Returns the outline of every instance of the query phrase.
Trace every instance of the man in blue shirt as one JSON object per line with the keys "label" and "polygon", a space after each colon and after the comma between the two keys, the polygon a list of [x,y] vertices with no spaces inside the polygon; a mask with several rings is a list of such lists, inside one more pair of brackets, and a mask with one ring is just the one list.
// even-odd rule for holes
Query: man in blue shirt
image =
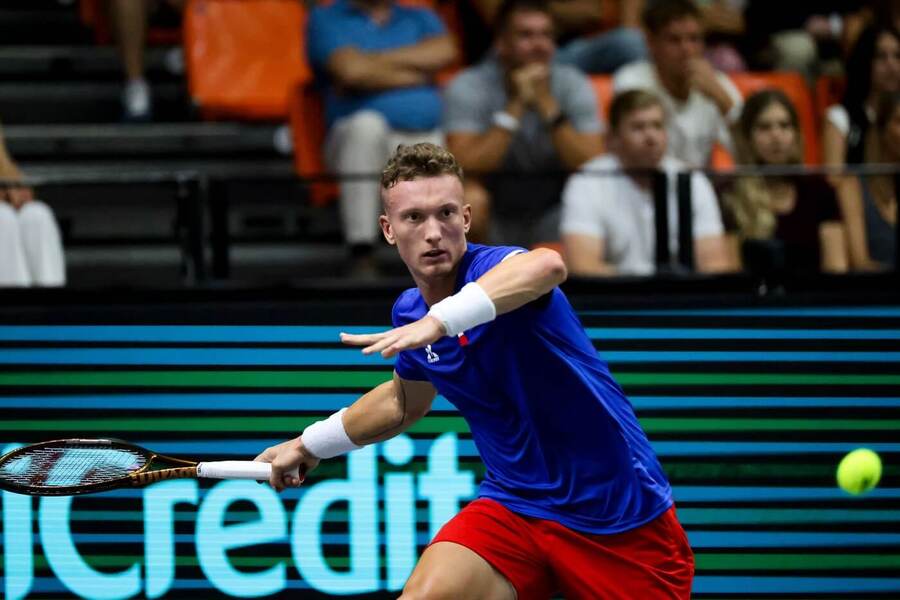
{"label": "man in blue shirt", "polygon": [[373,389],[350,406],[307,428],[299,438],[269,448],[256,459],[272,463],[271,485],[279,490],[302,482],[294,470],[307,472],[324,459],[398,435],[427,413],[438,391],[454,404],[465,418],[487,470],[478,497],[442,528],[422,556],[401,598],[482,598],[546,600],[559,589],[568,598],[690,598],[694,557],[675,515],[669,483],[624,394],[597,353],[559,286],[567,274],[561,257],[552,251],[466,244],[472,208],[463,204],[462,172],[451,153],[430,143],[399,148],[381,175],[385,213],[379,219],[385,240],[397,247],[417,286],[403,293],[393,307],[393,329],[378,334],[342,335],[342,342],[397,358],[393,379]]}
{"label": "man in blue shirt", "polygon": [[438,129],[442,107],[439,93],[433,82],[434,73],[456,60],[455,44],[436,14],[428,9],[403,7],[387,0],[338,0],[332,4],[312,10],[308,24],[308,56],[324,95],[328,132],[324,152],[327,166],[339,175],[373,174],[372,180],[348,180],[341,183],[340,206],[344,234],[354,258],[356,274],[373,273],[372,249],[378,235],[376,223],[379,201],[378,181],[375,175],[398,144],[441,140]]}

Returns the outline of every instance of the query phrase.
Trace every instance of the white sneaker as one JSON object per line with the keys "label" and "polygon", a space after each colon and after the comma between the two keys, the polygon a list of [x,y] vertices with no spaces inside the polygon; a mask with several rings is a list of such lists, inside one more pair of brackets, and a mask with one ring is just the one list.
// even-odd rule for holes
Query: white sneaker
{"label": "white sneaker", "polygon": [[129,121],[145,121],[151,119],[151,92],[148,83],[143,78],[128,80],[122,93],[122,99],[124,114],[124,118]]}

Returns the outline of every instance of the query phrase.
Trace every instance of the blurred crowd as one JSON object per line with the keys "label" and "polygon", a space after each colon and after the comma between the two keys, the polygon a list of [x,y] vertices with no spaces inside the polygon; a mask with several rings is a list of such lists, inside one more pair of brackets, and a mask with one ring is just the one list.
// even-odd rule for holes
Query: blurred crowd
{"label": "blurred crowd", "polygon": [[[473,209],[472,241],[530,246],[551,244],[562,252],[573,275],[647,275],[657,272],[655,195],[664,194],[670,217],[669,245],[672,257],[679,252],[677,173],[690,172],[694,270],[708,273],[749,270],[772,273],[874,271],[896,266],[897,180],[889,167],[866,175],[844,166],[900,164],[900,1],[836,1],[772,3],[759,0],[488,0],[439,1],[337,0],[307,3],[306,57],[314,75],[313,91],[321,98],[326,133],[320,151],[325,169],[340,176],[377,174],[396,145],[427,141],[446,144],[466,171],[465,199]],[[59,237],[48,208],[32,198],[28,188],[13,186],[0,193],[0,283],[61,285]],[[353,277],[377,276],[379,180],[350,176],[340,184],[337,199]],[[130,121],[152,121],[152,90],[141,74],[147,12],[141,1],[110,0],[124,70],[123,119]],[[747,73],[797,73],[818,109],[812,115],[778,84],[741,90],[734,82]],[[5,151],[0,156],[0,176],[7,181],[22,177]]]}

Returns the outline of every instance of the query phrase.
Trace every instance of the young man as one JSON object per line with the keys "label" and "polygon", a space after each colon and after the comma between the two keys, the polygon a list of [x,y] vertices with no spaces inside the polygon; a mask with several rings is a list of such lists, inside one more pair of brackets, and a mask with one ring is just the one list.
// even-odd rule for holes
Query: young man
{"label": "young man", "polygon": [[650,4],[643,17],[652,62],[643,61],[624,66],[615,73],[613,83],[615,92],[639,89],[650,91],[660,97],[671,118],[668,125],[670,154],[692,166],[701,167],[708,165],[715,142],[733,153],[733,145],[729,128],[739,119],[742,103],[740,93],[725,75],[715,70],[703,56],[704,49],[702,16],[698,8],[689,0],[667,0]]}
{"label": "young man", "polygon": [[[677,204],[675,173],[687,167],[683,162],[667,156],[666,116],[661,100],[650,92],[632,90],[615,96],[611,106],[609,146],[610,152],[587,163],[580,174],[572,175],[564,190],[561,231],[568,267],[573,274],[588,276],[623,274],[632,275],[647,275],[655,272],[655,219],[652,179],[648,174],[637,172],[613,174],[624,169],[660,169],[668,175],[669,246],[673,257],[678,253]],[[729,271],[732,263],[727,250],[718,202],[711,184],[704,174],[696,172],[692,175],[692,218],[696,267],[699,272]]]}
{"label": "young man", "polygon": [[313,470],[320,460],[398,435],[426,414],[438,391],[455,404],[465,418],[487,469],[478,497],[439,531],[407,582],[401,598],[472,598],[546,600],[558,589],[569,598],[689,598],[694,560],[683,530],[675,517],[669,484],[625,396],[596,352],[564,294],[556,287],[567,277],[563,262],[556,252],[466,244],[472,209],[463,203],[462,173],[451,153],[429,143],[400,148],[383,171],[381,228],[386,240],[397,247],[417,286],[401,294],[393,309],[394,330],[368,335],[341,335],[344,343],[365,347],[363,353],[397,357],[393,379],[373,389],[349,407],[307,428],[300,437],[269,448],[256,459],[272,463],[272,487],[299,486],[300,478],[285,473]]}
{"label": "young man", "polygon": [[448,146],[466,171],[477,178],[466,181],[466,200],[474,210],[473,239],[481,241],[491,237],[504,242],[528,246],[558,236],[559,197],[564,181],[558,172],[575,170],[602,150],[601,129],[594,92],[586,76],[573,67],[554,63],[555,31],[548,3],[540,0],[505,0],[499,8],[496,24],[495,52],[479,64],[467,69],[451,82],[445,94],[446,105],[443,120]]}

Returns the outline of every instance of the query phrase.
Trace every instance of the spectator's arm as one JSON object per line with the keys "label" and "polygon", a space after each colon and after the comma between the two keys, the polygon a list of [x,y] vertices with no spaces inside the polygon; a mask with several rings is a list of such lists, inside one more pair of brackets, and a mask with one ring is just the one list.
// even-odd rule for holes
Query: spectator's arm
{"label": "spectator's arm", "polygon": [[823,161],[825,165],[834,166],[842,166],[845,164],[847,143],[845,134],[830,120],[826,118],[822,133],[822,143]]}
{"label": "spectator's arm", "polygon": [[645,5],[645,0],[620,0],[619,11],[619,15],[620,27],[639,28],[642,26],[642,16]]}
{"label": "spectator's arm", "polygon": [[820,271],[828,273],[845,273],[848,269],[848,260],[846,239],[843,225],[837,221],[827,221],[820,224],[819,229],[820,257]]}
{"label": "spectator's arm", "polygon": [[871,258],[869,253],[865,229],[865,223],[862,186],[858,177],[842,176],[837,179],[837,195],[841,218],[845,227],[849,264],[852,269],[866,271],[877,269],[877,265]]}
{"label": "spectator's arm", "polygon": [[572,33],[591,32],[602,24],[602,2],[595,0],[550,0],[549,5],[550,12],[559,30],[564,33]]}
{"label": "spectator's arm", "polygon": [[711,3],[701,6],[701,11],[705,27],[707,32],[719,33],[733,35],[743,35],[745,31],[745,23],[743,13],[739,10],[734,8],[725,0],[715,0]]}
{"label": "spectator's arm", "polygon": [[604,239],[584,234],[570,233],[562,235],[565,258],[570,274],[582,276],[609,276],[617,274],[615,267],[604,260]]}
{"label": "spectator's arm", "polygon": [[[551,138],[563,166],[570,171],[574,171],[587,161],[603,152],[603,145],[596,98],[588,80],[582,77],[572,81],[570,89],[563,91],[558,100],[552,93],[548,76],[537,88],[535,108],[548,127],[552,127]],[[560,114],[564,116],[564,120],[554,125]]]}
{"label": "spectator's arm", "polygon": [[733,264],[725,236],[721,235],[705,236],[694,240],[694,251],[697,271],[703,273],[716,273],[727,272],[736,270],[736,265]]}
{"label": "spectator's arm", "polygon": [[370,54],[362,52],[350,45],[332,52],[326,64],[329,73],[338,87],[356,90],[379,90],[422,85],[427,82],[427,75],[420,70],[410,67],[391,67],[376,54]]}
{"label": "spectator's arm", "polygon": [[448,150],[456,157],[463,170],[473,175],[483,175],[497,170],[502,163],[513,137],[513,133],[506,129],[497,126],[493,126],[484,133],[460,132],[448,131],[446,138]]}
{"label": "spectator's arm", "polygon": [[552,130],[552,139],[555,147],[565,168],[573,171],[592,158],[602,153],[603,149],[602,136],[598,133],[583,133],[576,130],[571,123],[565,122]]}
{"label": "spectator's arm", "polygon": [[430,75],[451,64],[457,59],[457,49],[453,37],[447,33],[429,38],[419,43],[382,52],[375,55],[387,69],[414,69]]}

